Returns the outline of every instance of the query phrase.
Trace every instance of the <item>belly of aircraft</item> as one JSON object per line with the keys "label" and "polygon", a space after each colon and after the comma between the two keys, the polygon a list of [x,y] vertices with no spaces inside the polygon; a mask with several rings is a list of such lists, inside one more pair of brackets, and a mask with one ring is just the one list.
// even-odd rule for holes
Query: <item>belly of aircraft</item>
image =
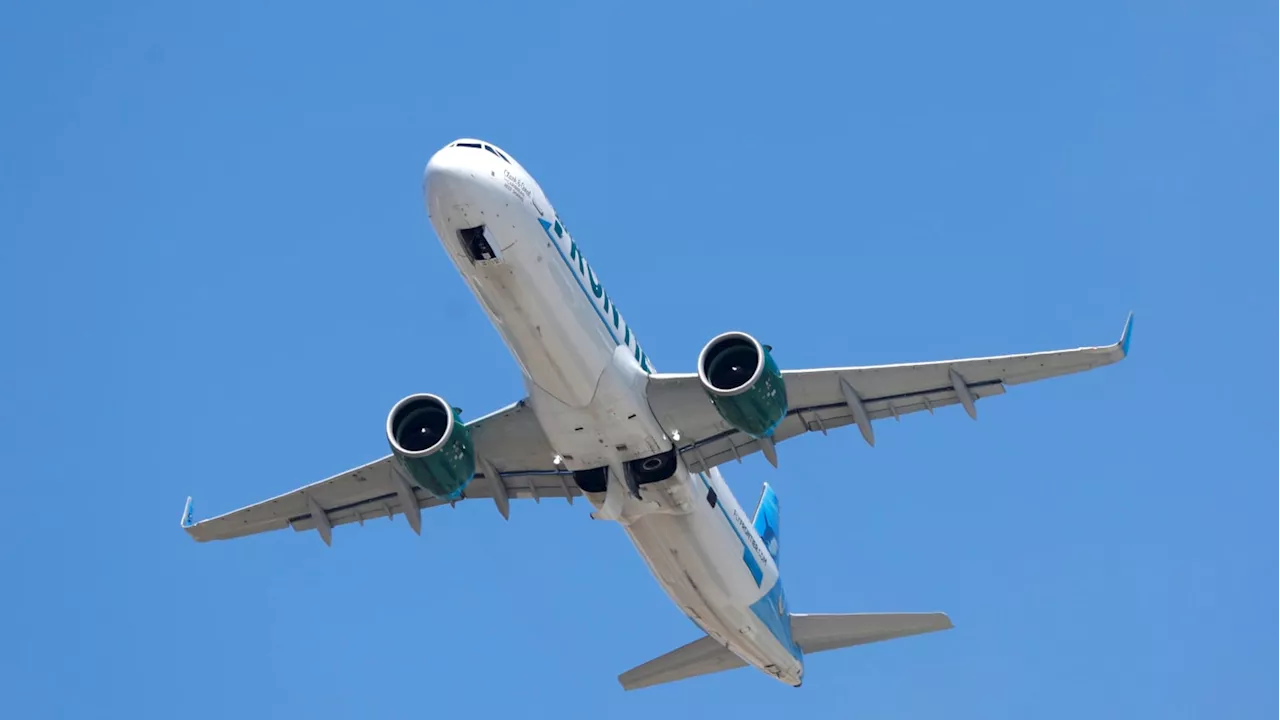
{"label": "belly of aircraft", "polygon": [[712,512],[695,512],[685,514],[650,514],[637,519],[627,527],[627,532],[659,583],[678,607],[705,632],[726,646],[746,662],[764,671],[779,675],[797,671],[798,665],[787,650],[777,642],[749,608],[763,594],[742,563],[743,546],[726,524],[720,524]]}

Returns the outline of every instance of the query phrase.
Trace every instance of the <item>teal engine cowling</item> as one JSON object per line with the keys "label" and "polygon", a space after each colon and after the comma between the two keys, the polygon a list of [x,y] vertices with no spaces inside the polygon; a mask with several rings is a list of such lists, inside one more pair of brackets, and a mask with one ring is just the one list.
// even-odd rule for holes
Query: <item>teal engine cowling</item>
{"label": "teal engine cowling", "polygon": [[468,429],[461,419],[458,412],[438,396],[430,394],[415,394],[402,399],[392,408],[387,421],[387,436],[392,452],[413,482],[437,498],[452,500],[459,498],[475,474],[476,461],[473,443]]}
{"label": "teal engine cowling", "polygon": [[755,338],[745,333],[735,331],[722,334],[712,339],[702,350],[698,359],[698,376],[705,391],[721,416],[730,426],[756,439],[770,436],[789,410],[786,389],[782,375],[770,354],[770,347],[761,345]]}

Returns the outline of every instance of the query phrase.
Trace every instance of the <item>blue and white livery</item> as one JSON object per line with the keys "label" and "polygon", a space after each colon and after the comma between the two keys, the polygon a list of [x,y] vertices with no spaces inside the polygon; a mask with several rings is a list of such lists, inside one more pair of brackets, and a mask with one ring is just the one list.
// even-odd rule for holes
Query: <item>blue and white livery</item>
{"label": "blue and white livery", "polygon": [[485,498],[507,518],[512,500],[587,499],[594,519],[620,524],[668,596],[703,632],[697,640],[620,675],[622,687],[632,689],[749,665],[793,687],[803,684],[806,654],[951,628],[944,613],[871,613],[816,615],[791,613],[781,580],[780,501],[767,483],[752,514],[747,513],[724,482],[719,466],[760,451],[776,468],[779,444],[798,435],[855,425],[866,442],[874,446],[874,421],[958,404],[975,419],[977,400],[1002,393],[1010,385],[1083,371],[1117,362],[1128,354],[1132,315],[1117,344],[1051,352],[911,364],[795,370],[779,369],[768,346],[742,331],[718,334],[699,352],[694,373],[658,373],[614,298],[538,184],[508,152],[483,140],[460,139],[437,151],[426,166],[424,190],[427,213],[443,248],[508,347],[524,379],[527,397],[485,416],[466,421],[440,394],[410,394],[390,409],[385,430],[391,453],[355,469],[233,512],[196,522],[188,498],[181,524],[196,541],[221,540],[279,529],[315,530],[328,545],[336,526],[400,514],[420,534],[423,509]]}

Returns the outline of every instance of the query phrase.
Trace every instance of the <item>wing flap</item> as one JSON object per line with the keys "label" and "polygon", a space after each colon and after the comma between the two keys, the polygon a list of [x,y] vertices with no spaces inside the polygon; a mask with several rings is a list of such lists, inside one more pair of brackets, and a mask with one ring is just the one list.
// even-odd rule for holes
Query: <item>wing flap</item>
{"label": "wing flap", "polygon": [[[532,475],[504,475],[502,479],[509,499],[564,499],[570,502],[583,494],[570,476],[560,473]],[[321,503],[332,526],[368,520],[405,513],[398,494],[387,493],[369,498],[344,507],[333,508]],[[458,501],[494,498],[494,494],[489,479],[479,472],[468,486],[463,496]],[[316,529],[315,519],[308,512],[290,519],[289,524],[297,531]],[[415,494],[420,508],[424,509],[450,504],[415,488]]]}
{"label": "wing flap", "polygon": [[633,690],[707,674],[744,667],[746,663],[710,636],[705,636],[619,675],[619,682],[625,690]]}
{"label": "wing flap", "polygon": [[[691,472],[702,472],[723,463],[743,458],[760,450],[760,442],[727,426],[712,407],[706,421],[712,434],[682,446],[680,451]],[[810,432],[823,432],[853,424],[855,419],[850,408],[839,396],[837,383],[835,394],[839,399],[833,402],[830,391],[825,398],[826,403],[793,408],[775,430],[772,440],[776,443]],[[906,393],[887,397],[863,398],[863,404],[872,421],[923,411],[929,411],[961,403],[959,397],[953,388],[928,388],[924,392]],[[968,386],[972,396],[977,399],[1003,394],[1006,390],[1000,382]],[[689,384],[694,386],[683,390],[687,396],[702,392],[694,375]],[[671,427],[680,428],[679,422],[673,418]],[[687,414],[682,416],[686,422],[693,416]],[[682,429],[682,436],[690,434]]]}

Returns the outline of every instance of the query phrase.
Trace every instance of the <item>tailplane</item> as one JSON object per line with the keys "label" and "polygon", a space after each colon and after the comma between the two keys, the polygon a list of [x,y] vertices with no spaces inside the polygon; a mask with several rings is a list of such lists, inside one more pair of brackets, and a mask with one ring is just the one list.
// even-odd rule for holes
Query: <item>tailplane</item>
{"label": "tailplane", "polygon": [[709,635],[694,641],[619,675],[618,679],[624,690],[633,690],[717,672],[744,667],[748,664]]}
{"label": "tailplane", "polygon": [[954,627],[946,613],[855,613],[851,614],[792,614],[791,619],[791,628],[794,641],[807,654],[949,629]]}
{"label": "tailplane", "polygon": [[[953,627],[948,615],[940,613],[789,614],[782,596],[781,581],[777,580],[772,591],[752,607],[783,645],[795,644],[802,655],[948,629]],[[632,690],[747,666],[746,662],[711,636],[705,636],[624,673],[618,679],[625,690]],[[779,505],[777,494],[766,482],[753,517],[753,526],[775,563],[780,565]]]}
{"label": "tailplane", "polygon": [[[954,627],[946,613],[856,613],[852,614],[791,614],[790,619],[791,636],[804,653],[808,654],[949,629]],[[747,666],[745,662],[713,638],[705,636],[622,674],[618,679],[625,690],[632,690]]]}

